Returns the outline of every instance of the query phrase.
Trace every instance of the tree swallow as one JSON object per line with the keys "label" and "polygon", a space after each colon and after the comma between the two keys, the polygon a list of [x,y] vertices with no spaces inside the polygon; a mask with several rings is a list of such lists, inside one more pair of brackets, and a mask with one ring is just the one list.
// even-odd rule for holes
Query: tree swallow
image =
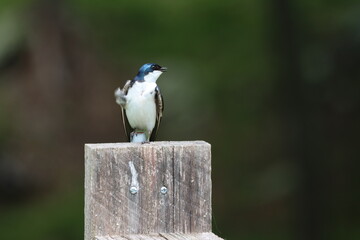
{"label": "tree swallow", "polygon": [[133,80],[128,80],[122,90],[118,87],[115,92],[116,103],[121,106],[122,114],[122,119],[126,136],[130,142],[147,142],[155,140],[162,116],[164,105],[164,101],[156,82],[160,75],[168,69],[166,67],[162,67],[157,64],[151,63],[146,63],[140,68],[138,73]]}

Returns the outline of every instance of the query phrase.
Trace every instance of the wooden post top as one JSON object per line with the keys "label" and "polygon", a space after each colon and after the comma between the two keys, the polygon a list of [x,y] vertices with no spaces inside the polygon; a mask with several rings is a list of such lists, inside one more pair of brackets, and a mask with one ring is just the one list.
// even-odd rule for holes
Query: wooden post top
{"label": "wooden post top", "polygon": [[196,140],[198,141],[157,141],[146,143],[134,143],[128,142],[108,143],[89,143],[85,144],[85,147],[93,149],[115,148],[130,148],[134,147],[135,148],[159,146],[163,147],[180,146],[187,146],[202,145],[211,146],[210,144],[206,142],[201,140]]}
{"label": "wooden post top", "polygon": [[[211,233],[211,145],[203,141],[165,141],[167,142],[133,143],[119,143],[85,144],[85,240],[104,239],[108,236],[116,236],[120,239],[125,236],[138,236],[162,234],[160,239],[167,239],[163,236],[176,236],[180,234],[190,235],[205,236],[209,239],[221,239]],[[216,238],[208,238],[211,234]],[[200,237],[192,239],[204,239]]]}

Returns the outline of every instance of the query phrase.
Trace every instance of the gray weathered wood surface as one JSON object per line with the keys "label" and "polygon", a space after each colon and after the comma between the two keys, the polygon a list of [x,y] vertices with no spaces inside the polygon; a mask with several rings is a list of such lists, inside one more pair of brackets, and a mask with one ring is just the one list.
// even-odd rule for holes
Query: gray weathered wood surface
{"label": "gray weathered wood surface", "polygon": [[[116,240],[126,236],[126,239],[212,239],[218,239],[211,231],[211,145],[203,141],[193,141],[189,142],[153,142],[145,144],[133,143],[85,144],[85,240],[100,239],[112,239],[104,236],[117,236]],[[197,238],[193,238],[187,233],[199,233]],[[135,195],[130,192],[130,188],[139,189]],[[166,194],[160,192],[162,187],[167,187]]]}
{"label": "gray weathered wood surface", "polygon": [[151,234],[144,235],[144,234],[127,235],[123,236],[99,236],[94,239],[99,240],[223,240],[214,234],[209,232],[207,233],[195,233],[189,234],[173,233]]}

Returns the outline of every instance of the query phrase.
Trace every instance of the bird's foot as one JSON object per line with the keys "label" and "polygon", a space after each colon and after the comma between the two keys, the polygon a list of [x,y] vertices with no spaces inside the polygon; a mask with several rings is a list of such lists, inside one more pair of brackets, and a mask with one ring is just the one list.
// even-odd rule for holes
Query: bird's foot
{"label": "bird's foot", "polygon": [[150,141],[144,141],[142,142],[140,143],[142,144],[150,144]]}
{"label": "bird's foot", "polygon": [[135,131],[130,134],[130,141],[133,142],[142,143],[149,142],[149,140],[144,132],[135,132]]}

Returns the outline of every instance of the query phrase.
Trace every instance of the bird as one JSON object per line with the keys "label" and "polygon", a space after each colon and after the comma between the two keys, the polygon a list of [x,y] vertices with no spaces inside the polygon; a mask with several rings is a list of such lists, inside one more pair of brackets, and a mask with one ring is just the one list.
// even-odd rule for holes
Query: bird
{"label": "bird", "polygon": [[163,115],[164,105],[164,101],[159,88],[156,82],[162,73],[166,72],[167,68],[154,63],[147,63],[141,66],[136,76],[132,80],[128,80],[122,89],[118,88],[115,91],[115,95],[116,103],[121,106],[122,120],[126,136],[129,142],[137,142],[146,143],[151,141],[155,141],[160,123]]}

